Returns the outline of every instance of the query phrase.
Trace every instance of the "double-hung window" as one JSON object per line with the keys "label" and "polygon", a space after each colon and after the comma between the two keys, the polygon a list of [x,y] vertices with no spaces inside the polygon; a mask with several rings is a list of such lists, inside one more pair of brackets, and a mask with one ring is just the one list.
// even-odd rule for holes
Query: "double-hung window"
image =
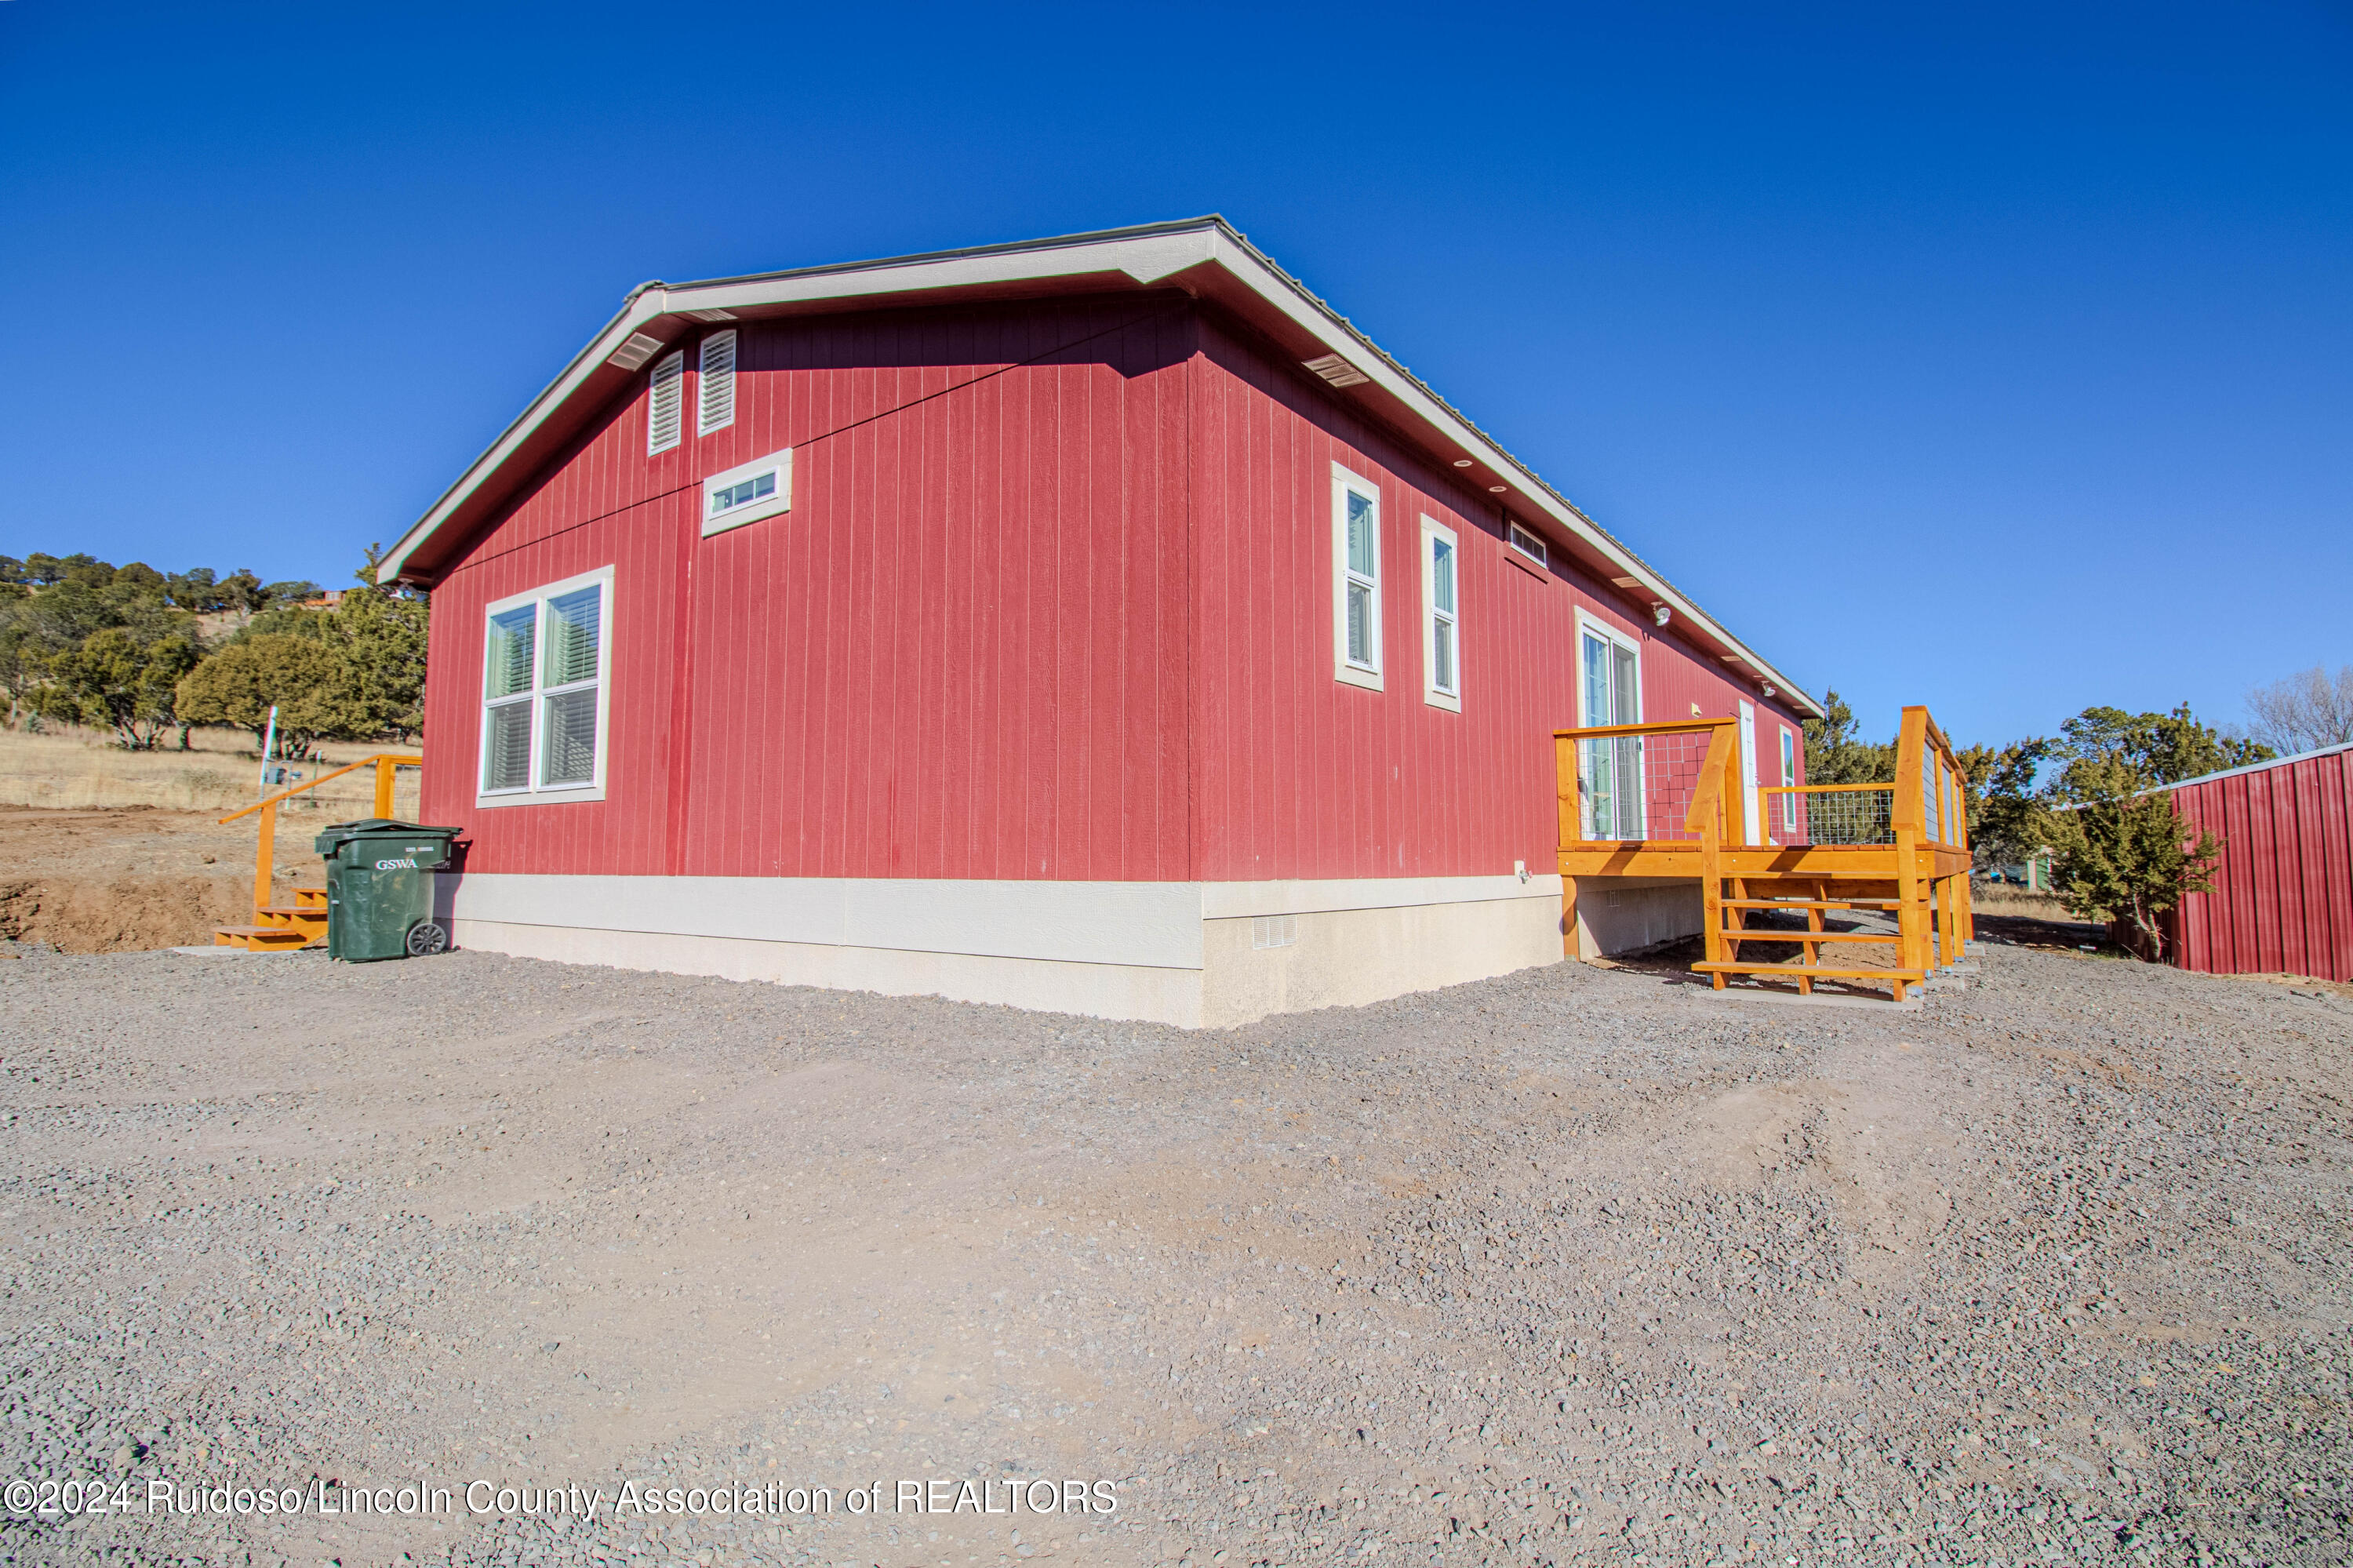
{"label": "double-hung window", "polygon": [[1423,662],[1425,673],[1425,702],[1458,713],[1461,708],[1461,643],[1459,611],[1459,549],[1456,533],[1426,515],[1421,520],[1423,582]]}
{"label": "double-hung window", "polygon": [[609,567],[491,604],[486,618],[479,805],[498,805],[545,800],[604,798],[612,571]]}
{"label": "double-hung window", "polygon": [[[1644,743],[1640,736],[1590,737],[1579,743],[1584,836],[1590,840],[1637,840],[1645,838]],[[1578,630],[1581,713],[1584,725],[1597,727],[1641,723],[1640,652],[1633,643],[1597,620],[1581,617]]]}
{"label": "double-hung window", "polygon": [[1380,577],[1381,561],[1379,492],[1371,482],[1335,464],[1333,471],[1335,583],[1335,676],[1339,681],[1376,690],[1383,689]]}

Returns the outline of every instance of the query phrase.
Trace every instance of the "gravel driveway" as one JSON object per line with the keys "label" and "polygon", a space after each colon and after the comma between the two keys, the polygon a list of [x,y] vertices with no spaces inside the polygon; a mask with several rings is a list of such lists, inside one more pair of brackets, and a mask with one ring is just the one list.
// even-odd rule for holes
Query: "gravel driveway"
{"label": "gravel driveway", "polygon": [[1722,1000],[1654,974],[1566,965],[1392,1002],[1201,1034],[991,1008],[575,968],[474,954],[362,967],[297,955],[0,959],[8,1171],[0,1206],[5,1475],[108,1510],[0,1522],[7,1562],[992,1564],[1037,1556],[1082,1563],[2341,1562],[2348,1555],[2351,999],[1997,947],[1972,984],[1913,1012]]}

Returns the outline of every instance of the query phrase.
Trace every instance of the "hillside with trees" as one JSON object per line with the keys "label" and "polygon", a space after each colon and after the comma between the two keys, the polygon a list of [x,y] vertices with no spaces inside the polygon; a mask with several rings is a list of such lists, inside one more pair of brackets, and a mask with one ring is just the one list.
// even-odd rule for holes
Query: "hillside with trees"
{"label": "hillside with trees", "polygon": [[421,735],[428,599],[422,592],[375,584],[373,546],[352,587],[332,595],[308,580],[265,581],[247,567],[225,575],[203,567],[168,575],[139,561],[118,567],[88,555],[0,556],[0,689],[12,726],[74,724],[108,732],[128,749],[186,748],[191,727],[217,725],[247,728],[259,745],[276,705],[281,755],[298,758],[322,739],[411,743]]}

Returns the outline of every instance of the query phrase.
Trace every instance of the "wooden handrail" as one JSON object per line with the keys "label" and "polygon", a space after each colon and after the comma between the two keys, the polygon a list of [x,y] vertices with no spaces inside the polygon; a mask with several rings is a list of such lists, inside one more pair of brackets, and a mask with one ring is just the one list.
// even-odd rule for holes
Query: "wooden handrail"
{"label": "wooden handrail", "polygon": [[1706,829],[1713,827],[1723,804],[1726,779],[1730,768],[1736,768],[1737,741],[1733,720],[1717,720],[1711,725],[1715,732],[1695,782],[1684,825],[1687,832],[1704,836]]}
{"label": "wooden handrail", "polygon": [[[388,763],[396,768],[401,766],[422,767],[422,756],[387,753],[371,755],[331,772],[293,787],[218,820],[224,825],[365,767],[378,766],[381,781],[385,770],[382,765]],[[390,806],[379,788],[379,816],[388,815]]]}
{"label": "wooden handrail", "polygon": [[1759,794],[1781,793],[1789,794],[1871,791],[1885,791],[1894,788],[1892,782],[1825,785],[1785,786],[1759,786]]}
{"label": "wooden handrail", "polygon": [[380,752],[267,798],[219,820],[222,825],[257,812],[260,813],[256,858],[253,906],[257,923],[263,922],[262,912],[270,906],[274,879],[274,843],[277,807],[284,800],[365,767],[375,768],[374,804],[375,818],[389,818],[392,812],[396,772],[402,766],[422,767],[422,756]]}
{"label": "wooden handrail", "polygon": [[1733,721],[1726,718],[1704,718],[1649,723],[1592,726],[1556,730],[1554,734],[1556,738],[1587,738],[1712,730]]}

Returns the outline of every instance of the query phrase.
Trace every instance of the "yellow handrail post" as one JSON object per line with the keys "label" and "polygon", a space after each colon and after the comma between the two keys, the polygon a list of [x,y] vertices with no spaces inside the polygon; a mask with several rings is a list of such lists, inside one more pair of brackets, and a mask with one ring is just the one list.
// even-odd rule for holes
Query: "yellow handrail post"
{"label": "yellow handrail post", "polygon": [[[1737,740],[1731,722],[1713,724],[1709,747],[1701,766],[1685,822],[1686,830],[1698,834],[1703,899],[1704,948],[1707,963],[1725,962],[1720,845],[1725,836],[1727,766],[1736,767]],[[1722,990],[1725,982],[1720,971],[1711,975],[1713,988]]]}
{"label": "yellow handrail post", "polygon": [[375,768],[374,814],[378,819],[389,819],[393,816],[395,777],[397,765],[391,758],[380,756],[374,760]]}
{"label": "yellow handrail post", "polygon": [[1899,730],[1892,818],[1896,836],[1900,963],[1902,968],[1928,970],[1927,889],[1922,885],[1917,867],[1918,847],[1926,833],[1923,749],[1926,742],[1926,710],[1922,706],[1905,707]]}
{"label": "yellow handrail post", "polygon": [[274,881],[274,832],[277,804],[273,800],[263,806],[259,817],[253,904],[257,923],[261,919],[261,912],[271,904]]}
{"label": "yellow handrail post", "polygon": [[[1558,844],[1563,848],[1582,842],[1581,819],[1581,780],[1578,768],[1577,742],[1573,738],[1556,735],[1556,753]],[[1577,932],[1577,885],[1575,876],[1563,874],[1562,921],[1564,957],[1582,958]]]}

